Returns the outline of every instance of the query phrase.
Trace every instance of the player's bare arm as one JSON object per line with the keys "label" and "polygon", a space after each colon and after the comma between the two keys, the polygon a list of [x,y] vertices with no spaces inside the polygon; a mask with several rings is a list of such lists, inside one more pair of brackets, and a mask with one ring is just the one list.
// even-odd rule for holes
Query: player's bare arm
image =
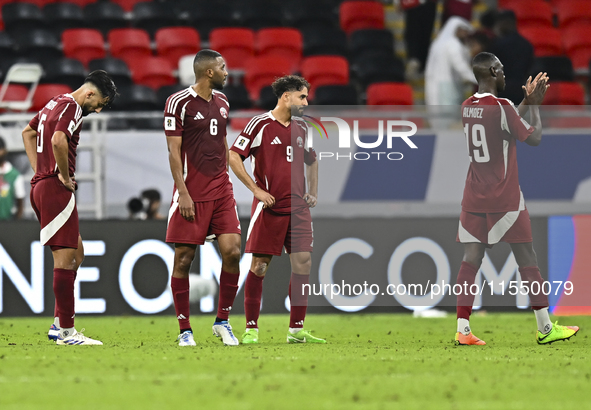
{"label": "player's bare arm", "polygon": [[167,137],[167,142],[169,154],[169,162],[172,176],[177,188],[179,195],[178,204],[179,202],[179,210],[182,217],[189,221],[193,221],[195,216],[195,209],[194,202],[189,193],[183,178],[183,169],[181,157],[181,149],[182,139],[179,135],[178,137]]}
{"label": "player's bare arm", "polygon": [[26,153],[34,173],[36,172],[37,164],[37,131],[33,129],[30,125],[27,125],[22,132],[22,136],[25,148]]}
{"label": "player's bare arm", "polygon": [[56,131],[53,135],[51,141],[54,155],[59,172],[58,177],[65,187],[72,192],[76,191],[74,181],[70,178],[69,171],[68,155],[69,151],[68,137],[63,131]]}
{"label": "player's bare arm", "polygon": [[530,125],[535,128],[533,133],[524,141],[531,146],[536,146],[540,144],[542,136],[542,124],[539,111],[539,107],[542,103],[548,88],[547,82],[545,78],[541,78],[537,83],[532,92],[528,97],[531,106],[530,113]]}
{"label": "player's bare arm", "polygon": [[244,158],[236,152],[230,150],[229,155],[229,163],[234,173],[238,178],[253,194],[259,201],[263,202],[264,207],[271,208],[275,203],[275,198],[269,193],[258,187],[254,181],[247,172],[243,164]]}
{"label": "player's bare arm", "polygon": [[308,187],[308,192],[304,195],[304,199],[311,208],[315,207],[317,203],[318,191],[318,161],[316,161],[310,165],[306,165],[306,176]]}

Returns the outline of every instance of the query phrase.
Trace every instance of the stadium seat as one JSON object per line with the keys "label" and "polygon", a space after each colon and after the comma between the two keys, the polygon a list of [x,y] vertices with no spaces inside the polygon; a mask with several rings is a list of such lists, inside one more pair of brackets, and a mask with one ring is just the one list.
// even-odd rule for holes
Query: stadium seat
{"label": "stadium seat", "polygon": [[210,33],[214,28],[225,27],[230,27],[234,25],[232,14],[228,10],[227,5],[220,1],[213,0],[206,2],[187,0],[179,0],[174,2],[174,6],[177,17],[185,25],[190,25],[198,30],[201,38],[205,39],[209,38]]}
{"label": "stadium seat", "polygon": [[549,56],[543,57],[534,58],[533,64],[530,73],[533,77],[541,72],[546,72],[550,79],[551,83],[554,81],[574,81],[574,71],[572,63],[569,57],[565,56]]}
{"label": "stadium seat", "polygon": [[118,4],[124,11],[128,12],[132,12],[134,9],[135,5],[142,2],[146,2],[146,0],[110,0],[114,3]]}
{"label": "stadium seat", "polygon": [[303,50],[304,56],[319,55],[336,54],[344,56],[348,55],[347,36],[342,30],[336,28],[320,26],[315,26],[302,29],[303,39]]}
{"label": "stadium seat", "polygon": [[284,24],[289,27],[295,27],[301,30],[313,26],[334,27],[338,26],[338,15],[334,13],[330,5],[324,2],[319,2],[316,0],[286,0],[282,2],[282,13],[284,20]]}
{"label": "stadium seat", "polygon": [[259,98],[256,103],[257,107],[258,107],[264,110],[270,110],[274,109],[277,104],[277,98],[274,93],[271,84],[263,87],[260,91]]}
{"label": "stadium seat", "polygon": [[178,24],[173,10],[167,3],[149,2],[136,3],[133,9],[133,26],[147,31],[153,37],[156,31],[164,27],[174,26]]}
{"label": "stadium seat", "polygon": [[158,30],[155,35],[156,46],[158,55],[167,59],[175,65],[177,65],[181,57],[187,55],[195,55],[200,49],[200,40],[199,33],[194,28],[188,27],[170,27]]}
{"label": "stadium seat", "polygon": [[90,28],[94,28],[100,30],[105,35],[113,29],[129,27],[126,19],[124,10],[117,4],[109,2],[94,2],[96,3],[91,3],[84,8],[84,14],[86,23]]}
{"label": "stadium seat", "polygon": [[58,2],[62,2],[71,3],[75,4],[82,8],[92,3],[94,3],[98,0],[58,0]]}
{"label": "stadium seat", "polygon": [[[179,91],[188,88],[180,84],[174,84],[172,85],[168,85],[160,87],[157,91],[158,106],[164,107],[169,96]],[[225,91],[226,86],[223,90]]]}
{"label": "stadium seat", "polygon": [[[10,110],[21,111],[25,111],[29,109],[31,105],[34,92],[43,73],[41,65],[37,63],[32,64],[28,63],[23,64],[19,63],[11,66],[5,76],[0,92],[0,107]],[[17,87],[23,87],[26,91],[23,98],[22,89]]]}
{"label": "stadium seat", "polygon": [[282,57],[293,62],[292,70],[297,70],[302,55],[303,43],[302,35],[299,30],[291,28],[265,28],[258,31],[256,35],[256,43],[257,55],[262,56],[275,56]]}
{"label": "stadium seat", "polygon": [[45,28],[45,18],[40,8],[33,4],[16,2],[3,5],[2,8],[2,17],[6,31],[13,36],[22,34],[34,29]]}
{"label": "stadium seat", "polygon": [[210,48],[219,52],[223,55],[228,69],[240,69],[244,68],[246,63],[254,54],[254,30],[246,28],[219,28],[211,31],[209,38]]}
{"label": "stadium seat", "polygon": [[33,98],[32,107],[31,105],[30,111],[39,111],[54,97],[61,94],[71,93],[73,89],[67,85],[63,84],[40,84],[36,89]]}
{"label": "stadium seat", "polygon": [[531,43],[534,48],[534,55],[538,57],[559,55],[563,54],[563,48],[561,38],[561,34],[559,30],[555,28],[546,27],[526,26],[526,27],[519,29],[519,33]]}
{"label": "stadium seat", "polygon": [[131,85],[133,83],[130,70],[125,61],[116,58],[109,57],[105,58],[91,60],[88,64],[89,71],[93,71],[99,69],[107,71],[112,79],[114,81],[118,88],[124,88]]}
{"label": "stadium seat", "polygon": [[350,85],[324,85],[326,86],[321,86],[315,89],[314,98],[314,105],[356,105],[359,103],[356,88]]}
{"label": "stadium seat", "polygon": [[563,1],[556,4],[556,9],[560,28],[564,29],[573,24],[591,24],[591,2],[587,0],[570,0],[568,1]]}
{"label": "stadium seat", "polygon": [[86,66],[90,60],[105,57],[104,39],[100,31],[93,29],[71,29],[69,30],[65,30],[62,34],[62,39],[63,51],[66,57],[70,58],[74,58],[80,61]]}
{"label": "stadium seat", "polygon": [[247,90],[243,84],[233,84],[224,86],[223,92],[228,99],[230,106],[231,110],[242,109],[248,109],[252,107],[252,101],[251,101]]}
{"label": "stadium seat", "polygon": [[44,7],[43,12],[47,20],[48,28],[52,30],[55,33],[59,35],[66,29],[79,28],[85,28],[84,15],[81,7],[71,3],[51,3]]}
{"label": "stadium seat", "polygon": [[394,40],[392,32],[386,29],[363,29],[361,30],[357,30],[351,33],[349,37],[349,48],[352,54],[353,55],[368,51],[369,50],[382,50],[388,52],[394,52]]}
{"label": "stadium seat", "polygon": [[384,5],[377,1],[344,1],[340,6],[340,10],[339,15],[341,28],[348,34],[356,30],[368,28],[375,28],[380,29],[384,28]]}
{"label": "stadium seat", "polygon": [[14,38],[22,56],[28,57],[38,62],[43,65],[52,60],[54,60],[62,57],[61,45],[58,37],[52,32],[45,29],[32,29],[25,32],[20,32]]}
{"label": "stadium seat", "polygon": [[6,75],[10,68],[15,64],[21,63],[30,64],[37,64],[39,63],[35,60],[25,57],[18,55],[13,56],[0,59],[0,78],[3,82]]}
{"label": "stadium seat", "polygon": [[2,59],[8,59],[16,57],[17,55],[14,42],[10,36],[6,32],[0,31],[0,54],[2,57]]}
{"label": "stadium seat", "polygon": [[65,84],[74,90],[82,85],[86,77],[86,72],[83,64],[78,60],[67,58],[62,58],[60,59],[53,60],[47,63],[44,68],[44,75],[40,81],[43,83]]}
{"label": "stadium seat", "polygon": [[177,84],[176,78],[173,75],[173,65],[166,59],[162,57],[148,57],[129,59],[128,63],[132,74],[132,78],[135,84],[144,85],[156,90],[163,86]]}
{"label": "stadium seat", "polygon": [[578,82],[560,82],[556,81],[551,83],[551,87],[547,90],[543,105],[585,105],[585,93],[583,88]]}
{"label": "stadium seat", "polygon": [[152,88],[141,85],[129,85],[131,86],[121,87],[119,90],[120,95],[113,104],[113,109],[120,111],[162,111],[164,107],[163,107],[158,104],[158,100],[156,92]]}
{"label": "stadium seat", "polygon": [[394,82],[382,82],[380,83],[374,83],[368,86],[367,91],[367,105],[413,105],[413,91],[409,84]]}
{"label": "stadium seat", "polygon": [[31,3],[35,5],[40,8],[42,8],[49,4],[56,2],[58,0],[28,0],[25,2],[30,3]]}
{"label": "stadium seat", "polygon": [[301,72],[303,77],[306,78],[311,85],[311,89],[309,93],[312,100],[314,99],[314,92],[316,88],[325,85],[347,85],[349,82],[349,65],[347,60],[341,56],[312,56],[304,59],[301,64]]}
{"label": "stadium seat", "polygon": [[271,84],[276,78],[284,75],[291,74],[291,62],[283,59],[271,56],[263,56],[249,59],[245,66],[245,72],[244,83],[249,92],[252,101],[258,101],[261,88]]}
{"label": "stadium seat", "polygon": [[280,2],[273,0],[241,0],[233,4],[233,15],[238,26],[247,27],[257,30],[266,27],[276,27],[281,25],[282,19],[280,4]]}
{"label": "stadium seat", "polygon": [[591,58],[591,26],[587,25],[572,25],[561,31],[563,44],[567,54],[572,61],[575,72],[584,73],[588,72],[588,65]]}
{"label": "stadium seat", "polygon": [[351,64],[351,71],[357,80],[364,89],[371,83],[382,82],[404,82],[405,68],[404,63],[392,53],[388,53],[376,51],[371,51],[355,57]]}
{"label": "stadium seat", "polygon": [[132,61],[152,56],[150,38],[147,32],[140,29],[130,28],[112,29],[108,34],[108,40],[110,47],[111,56],[125,60],[129,66]]}
{"label": "stadium seat", "polygon": [[[26,100],[29,90],[26,86],[17,84],[10,84],[8,86],[2,102],[21,101]],[[0,113],[6,112],[8,110],[4,108],[0,108]]]}
{"label": "stadium seat", "polygon": [[553,27],[553,14],[551,5],[543,0],[522,0],[511,2],[508,8],[516,14],[518,28],[522,28],[526,26],[535,27]]}

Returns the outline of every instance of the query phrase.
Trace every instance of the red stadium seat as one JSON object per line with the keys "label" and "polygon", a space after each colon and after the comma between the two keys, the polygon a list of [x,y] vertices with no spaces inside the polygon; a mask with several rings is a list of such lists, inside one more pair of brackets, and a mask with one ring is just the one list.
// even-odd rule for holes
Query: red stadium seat
{"label": "red stadium seat", "polygon": [[563,44],[567,54],[572,61],[575,72],[585,73],[588,71],[589,63],[591,56],[591,27],[587,25],[572,25],[561,31]]}
{"label": "red stadium seat", "polygon": [[534,53],[536,57],[552,56],[557,55],[563,55],[563,48],[561,38],[561,34],[559,30],[555,28],[543,27],[527,26],[519,29],[519,33],[533,45],[534,49]]}
{"label": "red stadium seat", "polygon": [[154,57],[153,56],[129,60],[129,67],[132,74],[132,78],[135,84],[144,85],[156,90],[163,86],[176,84],[176,79],[173,75],[174,67],[169,60],[162,57]]}
{"label": "red stadium seat", "polygon": [[58,0],[58,2],[66,2],[75,4],[83,8],[84,7],[89,4],[94,3],[98,0]]}
{"label": "red stadium seat", "polygon": [[[57,0],[28,0],[25,2],[30,3],[37,5],[40,8],[42,8],[48,4],[57,2]],[[14,0],[13,2],[15,2]]]}
{"label": "red stadium seat", "polygon": [[349,67],[348,62],[343,56],[312,56],[304,59],[301,64],[301,70],[302,76],[308,80],[311,85],[310,99],[314,98],[314,88],[325,85],[349,84]]}
{"label": "red stadium seat", "polygon": [[89,61],[99,58],[104,58],[106,53],[104,45],[104,40],[100,31],[92,29],[70,29],[64,31],[61,38],[63,47],[64,55],[69,58],[77,59],[87,66]]}
{"label": "red stadium seat", "polygon": [[228,69],[243,69],[248,60],[254,55],[254,39],[255,35],[253,29],[243,28],[219,28],[211,31],[209,36],[210,48],[219,52],[223,55]]}
{"label": "red stadium seat", "polygon": [[195,55],[200,49],[200,40],[199,33],[194,28],[186,27],[170,27],[157,30],[155,37],[157,52],[158,55],[167,59],[174,65],[178,65],[180,58],[186,55]]}
{"label": "red stadium seat", "polygon": [[582,86],[576,82],[552,82],[550,87],[546,93],[543,104],[546,105],[585,105],[585,92]]}
{"label": "red stadium seat", "polygon": [[587,0],[571,0],[569,1],[562,1],[556,5],[556,9],[560,28],[565,28],[572,24],[591,24],[591,2]]}
{"label": "red stadium seat", "polygon": [[[28,86],[17,84],[12,83],[7,86],[5,96],[4,94],[3,102],[16,101],[22,101],[26,100],[29,92]],[[6,112],[6,109],[0,109],[0,112]]]}
{"label": "red stadium seat", "polygon": [[271,56],[253,57],[247,61],[245,67],[245,75],[244,79],[245,85],[249,92],[252,101],[257,101],[259,97],[260,89],[269,85],[278,77],[292,73],[291,68],[291,62],[282,58]]}
{"label": "red stadium seat", "polygon": [[341,28],[348,34],[358,29],[375,28],[380,29],[384,28],[384,8],[383,4],[377,1],[346,1],[341,3],[339,12]]}
{"label": "red stadium seat", "polygon": [[62,84],[40,84],[36,89],[33,98],[32,106],[30,111],[38,111],[42,109],[45,105],[50,100],[54,97],[61,94],[70,93],[73,91],[68,85]]}
{"label": "red stadium seat", "polygon": [[303,42],[302,34],[299,30],[291,28],[265,28],[258,31],[256,35],[256,43],[257,55],[262,56],[273,56],[282,57],[293,62],[293,70],[297,69],[300,60],[302,56]]}
{"label": "red stadium seat", "polygon": [[375,83],[368,86],[367,91],[367,105],[413,105],[413,90],[407,83],[385,82]]}
{"label": "red stadium seat", "polygon": [[131,12],[136,4],[140,2],[144,2],[148,0],[111,0],[112,2],[117,4],[123,8],[126,12]]}
{"label": "red stadium seat", "polygon": [[152,56],[149,34],[145,30],[130,28],[122,28],[120,29],[113,29],[108,34],[108,40],[112,56],[124,60],[129,66],[132,60],[138,60],[143,58]]}
{"label": "red stadium seat", "polygon": [[551,5],[543,0],[522,0],[516,1],[510,3],[507,8],[511,10],[515,13],[517,19],[518,27],[532,26],[543,27],[553,27],[553,14]]}

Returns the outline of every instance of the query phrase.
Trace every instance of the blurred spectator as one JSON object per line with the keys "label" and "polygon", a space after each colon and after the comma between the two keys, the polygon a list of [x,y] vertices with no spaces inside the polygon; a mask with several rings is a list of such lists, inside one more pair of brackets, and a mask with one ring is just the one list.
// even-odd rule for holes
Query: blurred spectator
{"label": "blurred spectator", "polygon": [[507,98],[519,105],[523,98],[522,86],[526,80],[533,62],[534,54],[533,48],[530,42],[520,35],[517,30],[517,26],[516,17],[513,11],[507,10],[498,14],[494,28],[497,37],[491,45],[490,52],[496,55],[503,64],[506,82],[506,86],[505,90],[499,93],[499,97]]}
{"label": "blurred spectator", "polygon": [[474,2],[474,0],[444,0],[444,7],[442,19],[442,26],[448,21],[450,17],[455,16],[460,17],[468,21],[472,21],[472,5]]}
{"label": "blurred spectator", "polygon": [[143,209],[143,205],[142,201],[138,198],[133,197],[129,200],[127,204],[127,208],[129,212],[129,219],[134,220],[145,220],[147,216]]}
{"label": "blurred spectator", "polygon": [[436,13],[437,0],[400,0],[401,7],[404,11],[405,25],[404,37],[407,53],[408,62],[407,67],[407,79],[411,79],[417,74],[425,69],[428,51],[431,40]]}
{"label": "blurred spectator", "polygon": [[425,73],[425,97],[427,105],[460,105],[464,100],[464,89],[465,83],[477,83],[472,71],[469,50],[465,43],[468,37],[474,31],[469,22],[460,17],[452,16],[443,27],[431,46],[429,51]]}
{"label": "blurred spectator", "polygon": [[164,216],[159,213],[159,210],[161,202],[161,195],[157,189],[150,189],[142,191],[140,198],[131,198],[126,205],[129,212],[129,219],[138,220],[150,220],[152,219],[157,220],[164,219]]}
{"label": "blurred spectator", "polygon": [[468,48],[471,59],[481,52],[487,51],[490,46],[490,40],[486,33],[482,31],[478,31],[469,35],[466,39],[466,45]]}
{"label": "blurred spectator", "polygon": [[479,19],[480,24],[481,28],[476,31],[485,34],[490,41],[494,40],[496,37],[494,30],[494,28],[498,15],[498,11],[494,9],[491,9],[482,14]]}
{"label": "blurred spectator", "polygon": [[21,219],[23,214],[24,205],[25,189],[24,179],[20,173],[12,165],[7,159],[8,152],[6,148],[5,142],[0,136],[0,220]]}

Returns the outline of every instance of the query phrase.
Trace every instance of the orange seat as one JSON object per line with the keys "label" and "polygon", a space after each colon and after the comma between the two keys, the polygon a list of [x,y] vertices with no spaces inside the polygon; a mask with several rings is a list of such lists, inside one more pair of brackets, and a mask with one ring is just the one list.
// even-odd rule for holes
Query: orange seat
{"label": "orange seat", "polygon": [[258,101],[260,90],[265,86],[271,85],[276,78],[292,73],[291,68],[291,62],[280,57],[268,56],[262,56],[249,59],[245,65],[245,75],[244,79],[245,85],[249,92],[252,101]]}
{"label": "orange seat", "polygon": [[39,111],[54,97],[61,94],[71,93],[73,91],[68,85],[62,84],[40,84],[36,89],[33,97],[32,104],[30,111]]}
{"label": "orange seat", "polygon": [[374,83],[368,86],[367,91],[367,105],[413,105],[413,90],[407,83],[387,82],[381,82],[379,83]]}
{"label": "orange seat", "polygon": [[255,35],[253,30],[248,28],[219,28],[211,31],[209,36],[210,48],[222,54],[225,60],[228,69],[243,69],[250,58],[254,56],[254,41]]}
{"label": "orange seat", "polygon": [[384,28],[384,8],[383,4],[377,1],[346,1],[341,3],[339,11],[340,23],[341,28],[348,34],[356,30],[370,28],[375,28],[380,29]]}
{"label": "orange seat", "polygon": [[149,34],[145,31],[140,29],[130,28],[112,29],[108,34],[108,40],[110,47],[111,56],[122,59],[129,65],[132,60],[138,60],[143,58],[152,56]]}
{"label": "orange seat", "polygon": [[161,57],[156,57],[150,56],[137,59],[130,60],[128,64],[132,74],[132,78],[135,84],[144,85],[156,90],[163,86],[172,85],[177,83],[176,79],[173,75],[174,67],[168,59]]}
{"label": "orange seat", "polygon": [[262,56],[275,56],[284,58],[293,62],[292,68],[296,70],[302,57],[303,39],[301,32],[299,30],[291,28],[265,28],[259,30],[256,35],[256,45],[257,55]]}
{"label": "orange seat", "polygon": [[563,48],[561,38],[561,33],[557,28],[543,27],[528,26],[519,29],[519,33],[531,43],[534,48],[534,53],[536,57],[559,55],[563,54]]}
{"label": "orange seat", "polygon": [[170,27],[157,30],[155,37],[157,52],[158,55],[167,59],[174,65],[178,65],[180,58],[186,55],[195,55],[200,49],[200,40],[199,33],[194,28],[186,27]]}
{"label": "orange seat", "polygon": [[310,99],[314,99],[314,88],[325,85],[337,85],[349,83],[349,65],[347,60],[341,56],[321,56],[306,57],[301,64],[301,72],[303,77],[311,84]]}
{"label": "orange seat", "polygon": [[563,44],[567,54],[572,61],[574,70],[580,72],[588,72],[589,62],[591,58],[591,27],[587,25],[572,25],[561,31]]}
{"label": "orange seat", "polygon": [[104,58],[106,54],[105,50],[103,37],[100,31],[92,29],[70,29],[63,31],[61,39],[62,37],[63,50],[66,57],[77,59],[87,66],[89,61],[99,58]]}
{"label": "orange seat", "polygon": [[521,0],[519,1],[515,1],[510,3],[507,8],[511,10],[515,13],[518,25],[518,27],[531,26],[553,27],[553,12],[550,4],[543,0]]}
{"label": "orange seat", "polygon": [[546,93],[543,104],[546,105],[585,105],[585,93],[583,88],[578,82],[552,82],[550,87]]}
{"label": "orange seat", "polygon": [[591,24],[591,2],[587,0],[570,0],[568,1],[563,1],[557,4],[556,5],[556,9],[560,28],[566,28],[570,25],[575,24]]}

